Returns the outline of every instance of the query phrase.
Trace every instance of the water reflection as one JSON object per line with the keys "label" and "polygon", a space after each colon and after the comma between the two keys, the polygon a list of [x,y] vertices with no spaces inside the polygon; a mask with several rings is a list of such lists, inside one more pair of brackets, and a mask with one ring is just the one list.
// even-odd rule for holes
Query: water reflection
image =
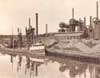
{"label": "water reflection", "polygon": [[95,78],[100,78],[100,67],[96,67],[96,70],[98,70],[94,73],[98,73],[97,74]]}
{"label": "water reflection", "polygon": [[25,75],[28,71],[29,73],[30,65],[30,58],[28,57],[26,57],[26,61],[25,70]]}
{"label": "water reflection", "polygon": [[32,61],[30,67],[30,78],[34,73],[34,61]]}
{"label": "water reflection", "polygon": [[10,61],[12,65],[12,69],[13,67],[13,56],[11,54],[11,58]]}
{"label": "water reflection", "polygon": [[34,61],[32,61],[31,64],[31,69],[30,67],[31,71],[34,71]]}
{"label": "water reflection", "polygon": [[70,77],[73,78],[74,78],[78,75],[81,76],[81,74],[85,73],[88,65],[86,64],[77,63],[70,61],[68,61],[64,63],[60,63],[59,71],[64,72],[67,70],[70,70],[68,72]]}
{"label": "water reflection", "polygon": [[[75,61],[66,59],[56,58],[52,57],[52,58],[47,57],[45,58],[36,58],[21,56],[9,55],[10,63],[13,69],[13,70],[10,72],[15,73],[18,75],[14,75],[12,78],[52,78],[50,77],[55,78],[100,78],[100,65],[93,64],[89,64]],[[1,55],[0,54],[0,59],[2,59],[1,57],[5,58],[7,56]],[[8,69],[9,70],[10,70],[9,66]],[[8,77],[9,78],[11,78],[11,77],[12,76]],[[8,73],[7,71],[4,72]],[[11,75],[13,74],[8,74]],[[2,75],[1,73],[0,75]]]}
{"label": "water reflection", "polygon": [[10,55],[10,61],[12,65],[12,70],[13,68],[13,64],[14,58],[17,56],[15,55]]}
{"label": "water reflection", "polygon": [[22,56],[18,56],[18,60],[17,67],[17,71],[18,73],[21,69],[22,60]]}

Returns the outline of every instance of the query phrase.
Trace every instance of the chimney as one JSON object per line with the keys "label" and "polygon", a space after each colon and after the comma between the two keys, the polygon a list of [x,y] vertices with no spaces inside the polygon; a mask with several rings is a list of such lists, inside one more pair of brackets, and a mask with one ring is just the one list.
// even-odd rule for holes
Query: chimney
{"label": "chimney", "polygon": [[72,19],[74,19],[74,8],[72,8]]}
{"label": "chimney", "polygon": [[19,34],[19,27],[17,30]]}
{"label": "chimney", "polygon": [[98,8],[99,10],[98,4],[98,0],[96,3],[96,17],[98,20]]}
{"label": "chimney", "polygon": [[36,36],[38,36],[38,13],[36,13]]}
{"label": "chimney", "polygon": [[31,18],[29,18],[29,28],[31,28]]}
{"label": "chimney", "polygon": [[90,16],[90,26],[92,26],[92,16]]}
{"label": "chimney", "polygon": [[46,24],[45,27],[45,32],[47,35],[48,31],[48,24]]}
{"label": "chimney", "polygon": [[86,17],[84,17],[83,27],[83,31],[85,31],[87,27],[86,26]]}
{"label": "chimney", "polygon": [[86,17],[84,17],[84,28],[86,25]]}

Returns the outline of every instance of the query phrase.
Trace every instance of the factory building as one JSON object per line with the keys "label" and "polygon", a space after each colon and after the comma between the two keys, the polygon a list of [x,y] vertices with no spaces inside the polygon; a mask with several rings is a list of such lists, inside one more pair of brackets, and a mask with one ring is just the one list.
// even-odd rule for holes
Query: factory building
{"label": "factory building", "polygon": [[[87,27],[86,22],[86,17],[84,17],[83,21],[80,17],[78,20],[74,18],[74,8],[72,8],[72,17],[73,18],[69,19],[69,23],[61,22],[60,21],[59,28],[59,29],[57,33],[53,33],[53,38],[57,39],[56,40],[64,41],[68,40],[67,41],[77,40],[84,39],[90,39],[99,40],[100,38],[100,21],[98,15],[98,1],[96,4],[96,18],[95,18],[91,16],[90,17],[90,23]],[[48,33],[48,26],[46,23],[45,29],[45,31],[46,29],[45,34],[42,34],[43,38],[41,37],[42,36],[38,34],[38,13],[35,14],[36,18],[36,25],[35,29],[33,26],[32,28],[31,22],[31,18],[29,18],[28,23],[29,21],[29,26],[25,28],[26,32],[26,38],[27,46],[29,47],[33,44],[42,40],[43,39],[46,39],[46,36],[50,37],[48,36],[52,35],[52,33]],[[21,40],[20,35],[21,37],[21,33],[19,33],[19,37]],[[20,45],[19,45],[20,47],[22,46]],[[21,43],[20,41],[19,43]]]}
{"label": "factory building", "polygon": [[[69,21],[69,24],[64,23],[66,22],[61,22],[59,25],[60,30],[59,28],[58,32],[61,33],[59,34],[56,35],[58,39],[58,36],[59,35],[59,37],[62,36],[62,41],[63,40],[67,39],[65,40],[83,39],[85,38],[90,39],[99,40],[100,38],[100,21],[98,15],[98,1],[96,4],[96,18],[92,18],[92,16],[90,16],[90,25],[87,26],[86,23],[86,19],[84,16],[84,20],[78,19],[80,20],[76,20],[74,17],[74,8],[72,8],[72,17]],[[66,37],[65,35],[66,33]],[[61,34],[62,33],[62,35]]]}
{"label": "factory building", "polygon": [[[93,30],[91,31],[94,31],[89,34],[93,34],[93,39],[98,40],[100,39],[100,20],[98,16],[98,2],[96,2],[96,18],[90,19],[93,20],[93,24],[91,25],[93,29]],[[93,28],[93,27],[94,27],[95,28]]]}
{"label": "factory building", "polygon": [[96,18],[94,20],[94,39],[100,39],[100,20],[98,14],[98,1],[96,4],[97,9],[96,7]]}
{"label": "factory building", "polygon": [[71,41],[69,40],[74,40],[81,39],[81,37],[84,31],[84,21],[80,20],[82,19],[76,20],[74,17],[74,8],[72,8],[72,17],[69,21],[69,24],[67,24],[63,22],[62,21],[59,25],[60,29],[57,31],[60,33],[56,34],[55,33],[56,39],[60,40],[64,41],[63,40],[67,41],[65,40]]}

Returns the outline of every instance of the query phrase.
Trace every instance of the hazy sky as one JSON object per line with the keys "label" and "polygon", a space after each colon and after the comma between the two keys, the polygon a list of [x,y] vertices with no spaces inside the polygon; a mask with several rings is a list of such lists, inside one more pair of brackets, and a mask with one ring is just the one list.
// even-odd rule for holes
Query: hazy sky
{"label": "hazy sky", "polygon": [[[24,27],[27,26],[28,26],[28,18],[31,17],[32,19],[32,26],[35,27],[35,13],[38,12],[39,14],[39,33],[44,33],[45,31],[45,24],[48,24],[49,30],[49,32],[56,32],[58,28],[59,24],[59,22],[63,22],[61,21],[67,22],[69,18],[70,20],[72,13],[71,15],[71,10],[74,6],[75,10],[75,18],[77,18],[77,19],[81,17],[84,18],[82,17],[86,16],[88,21],[89,21],[89,16],[94,16],[95,18],[96,14],[95,12],[96,10],[96,1],[98,0],[0,0],[0,34],[11,34],[12,32],[12,27],[14,31],[14,34],[18,33],[17,32],[17,27],[20,27],[21,28],[23,33],[25,32]],[[99,5],[100,7],[100,3],[99,1]],[[99,15],[100,17],[100,14]]]}

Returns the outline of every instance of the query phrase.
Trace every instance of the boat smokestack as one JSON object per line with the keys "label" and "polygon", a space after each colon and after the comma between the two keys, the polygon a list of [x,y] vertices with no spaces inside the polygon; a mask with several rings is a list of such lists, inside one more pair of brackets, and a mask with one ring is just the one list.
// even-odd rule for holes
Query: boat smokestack
{"label": "boat smokestack", "polygon": [[72,8],[72,17],[74,20],[74,8]]}
{"label": "boat smokestack", "polygon": [[36,36],[38,36],[38,13],[36,13]]}
{"label": "boat smokestack", "polygon": [[98,4],[98,0],[96,3],[96,17],[98,20],[98,8],[99,10]]}

